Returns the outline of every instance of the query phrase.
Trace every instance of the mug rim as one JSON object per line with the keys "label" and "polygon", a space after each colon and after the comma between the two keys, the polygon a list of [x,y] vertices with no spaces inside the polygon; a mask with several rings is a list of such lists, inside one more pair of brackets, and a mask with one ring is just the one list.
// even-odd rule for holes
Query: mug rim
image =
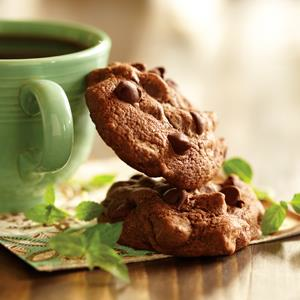
{"label": "mug rim", "polygon": [[55,61],[55,62],[64,61],[64,62],[69,61],[76,59],[81,59],[92,56],[96,54],[102,53],[111,47],[111,40],[108,34],[101,30],[93,26],[88,25],[77,22],[69,22],[50,20],[39,20],[37,19],[33,20],[19,19],[15,20],[5,19],[0,19],[0,27],[2,23],[7,24],[31,24],[36,26],[43,25],[41,26],[65,27],[72,29],[84,31],[94,34],[99,40],[98,44],[86,48],[86,49],[66,54],[52,56],[33,58],[9,59],[0,59],[0,65],[14,64],[21,65],[25,65],[35,63],[45,63]]}

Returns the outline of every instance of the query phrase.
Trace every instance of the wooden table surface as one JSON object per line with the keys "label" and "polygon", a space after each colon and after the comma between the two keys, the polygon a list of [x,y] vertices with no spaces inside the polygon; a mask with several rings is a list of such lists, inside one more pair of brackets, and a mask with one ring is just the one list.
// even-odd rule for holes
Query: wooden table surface
{"label": "wooden table surface", "polygon": [[128,299],[132,300],[139,299],[170,299],[174,300],[181,299],[217,299],[236,300],[250,299],[293,300],[300,299],[300,237],[266,244],[251,246],[230,257],[185,259],[181,258],[173,258],[151,262],[129,264],[131,284],[125,285],[114,279],[107,273],[98,270],[92,271],[76,271],[45,273],[37,272],[2,247],[0,249],[0,299],[11,300],[51,300],[86,299],[93,300]]}

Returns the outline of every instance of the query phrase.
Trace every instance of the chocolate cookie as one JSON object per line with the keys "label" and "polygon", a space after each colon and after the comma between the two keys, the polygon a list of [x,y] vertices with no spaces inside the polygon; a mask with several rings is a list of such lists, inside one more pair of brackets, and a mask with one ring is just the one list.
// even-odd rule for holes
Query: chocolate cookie
{"label": "chocolate cookie", "polygon": [[180,256],[202,256],[229,255],[246,246],[254,239],[260,237],[260,228],[259,224],[264,210],[261,204],[257,199],[251,188],[236,177],[232,176],[218,183],[210,182],[201,188],[192,192],[187,192],[174,187],[169,184],[164,180],[156,181],[142,175],[135,175],[129,181],[117,182],[110,189],[104,202],[104,213],[99,217],[99,222],[114,222],[123,221],[123,229],[119,243],[138,249],[145,249],[154,250],[162,253]]}
{"label": "chocolate cookie", "polygon": [[194,189],[209,181],[218,171],[224,159],[226,147],[222,139],[215,138],[216,118],[213,112],[199,112],[194,110],[191,105],[178,91],[175,84],[172,80],[164,79],[164,68],[156,68],[147,72],[144,64],[123,64],[115,63],[104,69],[99,69],[92,72],[87,79],[88,87],[86,93],[86,100],[93,120],[99,133],[103,139],[116,153],[121,159],[134,168],[152,177],[162,176],[175,186],[186,189]]}

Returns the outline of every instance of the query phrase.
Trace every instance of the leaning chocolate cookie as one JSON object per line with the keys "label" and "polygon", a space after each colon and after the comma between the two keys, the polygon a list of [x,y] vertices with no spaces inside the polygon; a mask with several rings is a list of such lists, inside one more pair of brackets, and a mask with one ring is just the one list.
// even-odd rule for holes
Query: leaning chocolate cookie
{"label": "leaning chocolate cookie", "polygon": [[172,80],[164,79],[164,68],[156,68],[148,72],[143,64],[135,64],[115,63],[106,68],[95,70],[88,76],[87,83],[86,100],[92,118],[101,137],[116,153],[121,159],[134,168],[152,177],[164,177],[169,182],[176,186],[186,189],[195,189],[212,179],[218,171],[224,159],[226,148],[223,140],[215,137],[216,119],[215,114],[211,112],[199,112],[193,109],[191,105],[178,91],[175,84]]}
{"label": "leaning chocolate cookie", "polygon": [[128,181],[118,182],[113,185],[108,192],[104,203],[104,212],[99,218],[99,222],[114,222],[123,221],[123,229],[119,243],[138,249],[149,249],[162,253],[180,256],[204,256],[229,255],[249,244],[251,240],[259,237],[261,233],[259,224],[264,210],[261,204],[257,199],[251,188],[234,176],[228,178],[218,183],[209,182],[200,189],[193,192],[189,192],[173,187],[164,180],[156,181],[142,175],[135,175]]}

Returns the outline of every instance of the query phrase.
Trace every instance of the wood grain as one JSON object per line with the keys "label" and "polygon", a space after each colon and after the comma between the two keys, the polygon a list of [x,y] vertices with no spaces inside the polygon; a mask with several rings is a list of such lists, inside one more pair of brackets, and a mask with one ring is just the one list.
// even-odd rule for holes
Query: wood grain
{"label": "wood grain", "polygon": [[2,247],[0,249],[0,299],[13,300],[52,300],[62,299],[67,300],[92,299],[110,300],[115,299],[126,300],[139,299],[143,300],[160,299],[184,300],[189,299],[237,300],[244,299],[250,300],[269,299],[275,300],[280,299],[294,300],[299,299],[300,287],[300,236],[289,240],[251,246],[229,257],[205,258],[171,258],[150,262],[129,264],[131,283],[127,286],[113,278],[108,274],[99,270],[91,271],[83,271],[44,273],[37,272]]}

